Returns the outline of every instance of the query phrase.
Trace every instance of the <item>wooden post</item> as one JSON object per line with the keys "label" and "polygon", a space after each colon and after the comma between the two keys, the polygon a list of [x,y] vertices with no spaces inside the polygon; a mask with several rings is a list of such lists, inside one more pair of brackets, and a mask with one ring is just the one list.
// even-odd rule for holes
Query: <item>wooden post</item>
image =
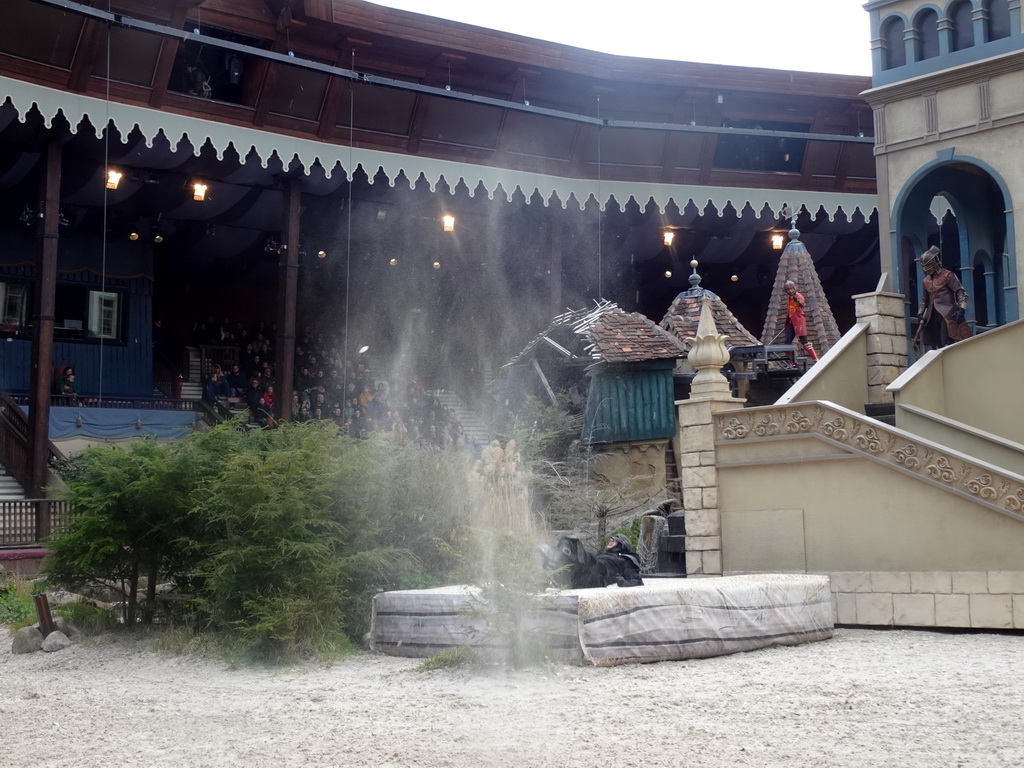
{"label": "wooden post", "polygon": [[39,623],[39,631],[45,638],[56,629],[52,617],[47,597],[45,593],[33,595],[33,599]]}
{"label": "wooden post", "polygon": [[51,502],[49,499],[39,498],[34,502],[35,512],[35,542],[43,542],[52,532],[51,519]]}
{"label": "wooden post", "polygon": [[278,303],[280,310],[278,326],[276,377],[279,383],[279,405],[274,418],[287,421],[292,419],[292,395],[294,388],[294,368],[297,298],[300,239],[300,203],[301,199],[300,182],[298,178],[285,179],[282,238],[283,246],[279,266],[279,292]]}
{"label": "wooden post", "polygon": [[50,399],[52,383],[56,271],[58,247],[59,199],[61,168],[61,144],[59,139],[52,138],[46,148],[44,177],[41,182],[39,236],[35,273],[33,317],[32,363],[30,375],[29,435],[30,479],[28,491],[30,498],[42,498],[45,494],[48,452],[48,438]]}

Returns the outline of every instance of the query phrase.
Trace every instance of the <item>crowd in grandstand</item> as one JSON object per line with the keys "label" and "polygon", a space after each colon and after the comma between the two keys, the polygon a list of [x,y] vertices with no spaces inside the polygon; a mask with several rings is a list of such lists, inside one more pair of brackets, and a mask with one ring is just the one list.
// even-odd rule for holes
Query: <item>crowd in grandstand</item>
{"label": "crowd in grandstand", "polygon": [[[294,358],[294,375],[291,413],[293,421],[330,420],[338,425],[340,433],[362,438],[371,433],[389,433],[397,442],[418,444],[439,449],[460,448],[473,452],[478,450],[453,412],[415,378],[393,383],[374,376],[359,356],[346,360],[340,352],[341,340],[305,330],[297,337]],[[277,355],[273,344],[277,325],[261,323],[252,328],[228,320],[218,321],[212,317],[194,329],[192,342],[197,345],[238,346],[238,362],[225,372],[215,365],[203,387],[203,399],[208,402],[223,399],[246,403],[251,421],[263,426],[273,426],[281,409],[277,400]]]}

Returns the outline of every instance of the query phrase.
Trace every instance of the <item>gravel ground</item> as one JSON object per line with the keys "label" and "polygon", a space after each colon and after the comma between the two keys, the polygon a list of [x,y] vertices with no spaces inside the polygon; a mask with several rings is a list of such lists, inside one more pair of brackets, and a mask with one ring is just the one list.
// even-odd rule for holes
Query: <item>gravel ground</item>
{"label": "gravel ground", "polygon": [[513,672],[417,671],[418,661],[364,653],[327,667],[233,670],[208,659],[161,657],[150,650],[146,640],[113,635],[52,654],[10,655],[10,635],[0,628],[0,765],[15,768],[49,766],[420,766],[480,767],[700,766],[1024,766],[1024,636],[1004,634],[944,634],[919,631],[839,629],[831,640],[708,659],[606,668],[567,667]]}

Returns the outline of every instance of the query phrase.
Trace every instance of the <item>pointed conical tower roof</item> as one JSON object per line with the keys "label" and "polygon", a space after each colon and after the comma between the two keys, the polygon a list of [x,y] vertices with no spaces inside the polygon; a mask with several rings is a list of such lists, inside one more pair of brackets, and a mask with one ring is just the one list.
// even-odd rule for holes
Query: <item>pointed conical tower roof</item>
{"label": "pointed conical tower roof", "polygon": [[769,303],[762,335],[763,344],[783,343],[787,316],[787,295],[783,286],[787,280],[792,280],[804,297],[807,323],[807,338],[821,355],[838,342],[840,335],[835,319],[827,300],[811,256],[806,247],[800,240],[800,231],[796,229],[794,218],[789,234],[790,240],[781,256]]}
{"label": "pointed conical tower roof", "polygon": [[696,270],[697,262],[692,261],[693,271],[689,279],[691,288],[679,294],[672,303],[661,321],[660,326],[671,333],[689,348],[696,334],[701,315],[704,297],[708,298],[709,308],[718,332],[726,336],[726,347],[756,345],[761,342],[745,328],[716,294],[699,286],[701,279]]}

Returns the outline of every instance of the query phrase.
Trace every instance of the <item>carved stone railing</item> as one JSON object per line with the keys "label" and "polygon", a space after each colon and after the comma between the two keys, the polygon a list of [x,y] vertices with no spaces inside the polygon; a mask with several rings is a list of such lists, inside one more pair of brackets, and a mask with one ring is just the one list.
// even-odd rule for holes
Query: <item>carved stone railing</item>
{"label": "carved stone railing", "polygon": [[1024,521],[1024,478],[912,434],[828,402],[818,401],[785,406],[770,406],[717,413],[714,417],[715,442],[722,445],[744,441],[786,440],[795,437],[816,438],[950,491],[1003,514]]}

